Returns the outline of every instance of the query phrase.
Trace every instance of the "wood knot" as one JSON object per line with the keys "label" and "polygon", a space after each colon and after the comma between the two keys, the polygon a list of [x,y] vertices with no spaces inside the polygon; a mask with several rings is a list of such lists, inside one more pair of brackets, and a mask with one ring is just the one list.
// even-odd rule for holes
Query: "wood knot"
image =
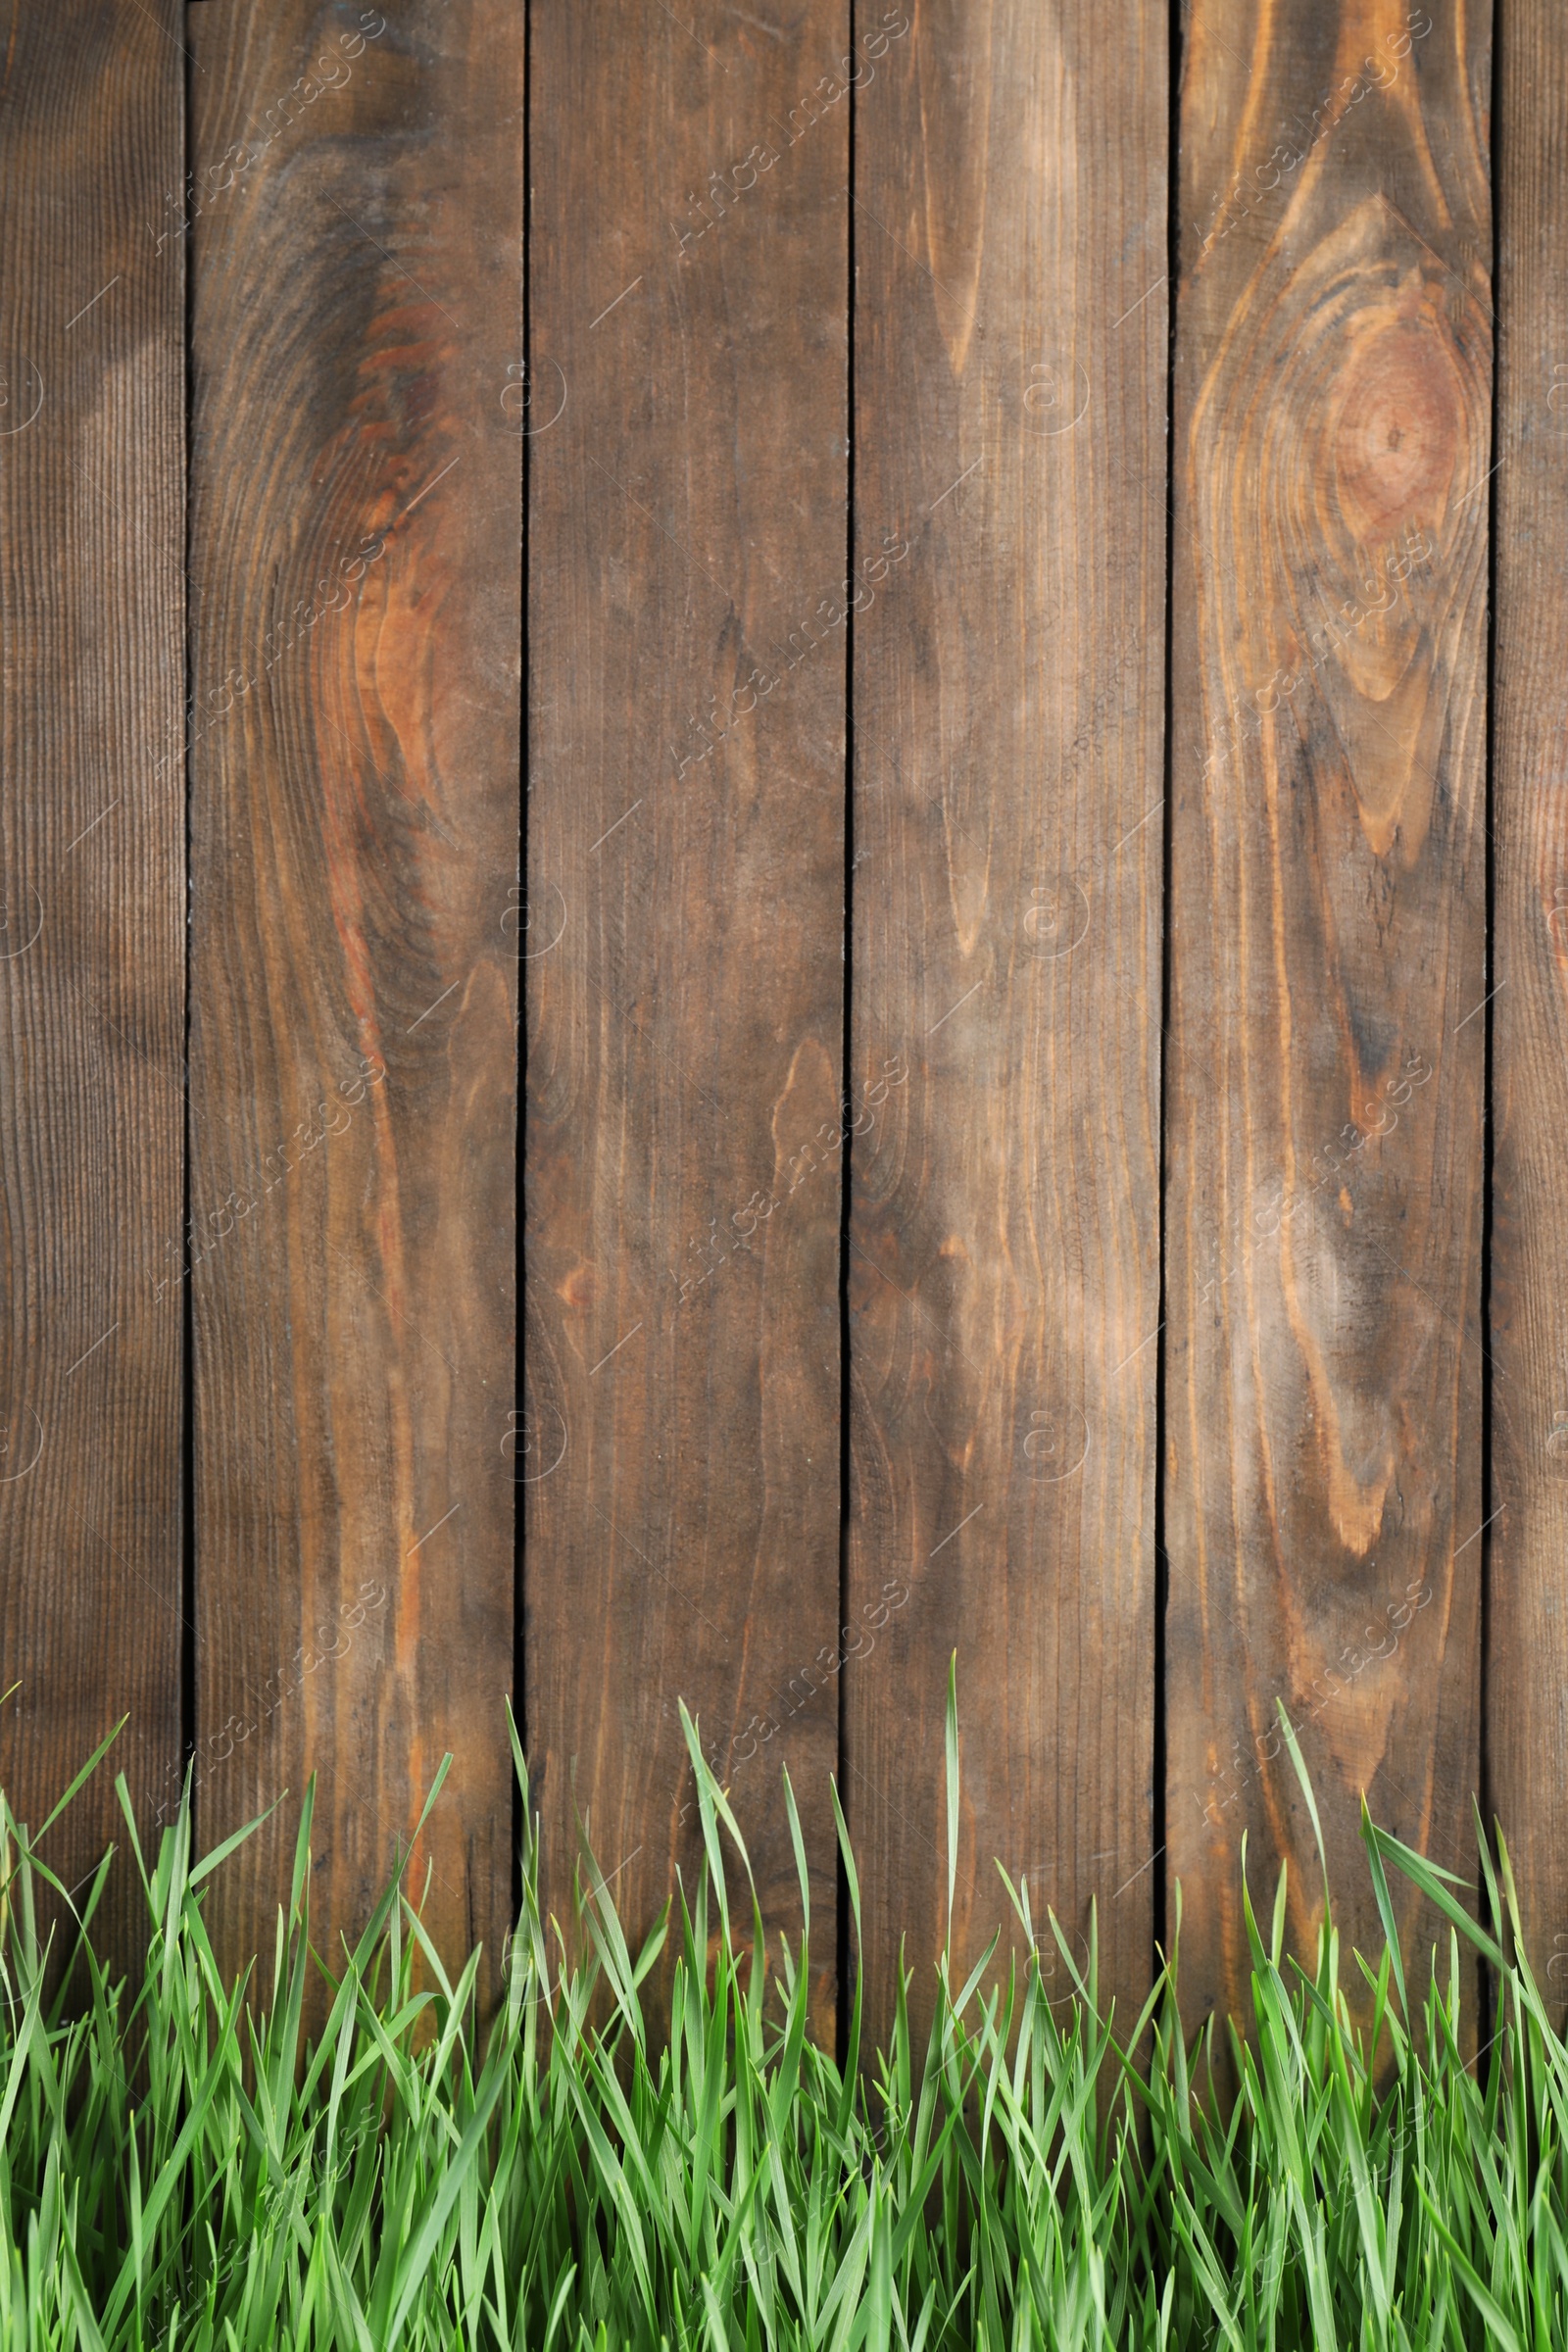
{"label": "wood knot", "polygon": [[1357,339],[1343,377],[1333,450],[1342,514],[1355,542],[1384,539],[1400,528],[1441,522],[1460,452],[1462,402],[1450,342],[1438,318],[1429,312],[1413,318],[1396,318]]}

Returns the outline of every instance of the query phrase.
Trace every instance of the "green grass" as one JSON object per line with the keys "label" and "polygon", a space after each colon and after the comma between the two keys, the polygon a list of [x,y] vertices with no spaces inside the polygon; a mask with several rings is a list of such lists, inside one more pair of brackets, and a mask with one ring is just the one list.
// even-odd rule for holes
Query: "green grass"
{"label": "green grass", "polygon": [[[152,1927],[144,1976],[133,1988],[107,1982],[87,1939],[109,1860],[84,1900],[75,2009],[51,1992],[36,1918],[51,1873],[0,1802],[0,2347],[289,2347],[674,2346],[931,2352],[942,2346],[1359,2347],[1568,2345],[1568,2052],[1526,1967],[1505,1957],[1514,1903],[1505,1853],[1484,1871],[1489,1931],[1466,1916],[1459,1884],[1369,1825],[1362,1829],[1388,1948],[1352,1971],[1365,2036],[1353,2030],[1331,1925],[1307,1974],[1283,1953],[1283,1887],[1266,1931],[1248,1906],[1254,2014],[1233,2046],[1242,2091],[1228,2112],[1176,2026],[1172,1967],[1123,2033],[1098,2017],[1093,1958],[1073,2001],[1052,2008],[1035,1963],[999,1991],[941,1973],[930,2041],[917,2049],[902,2001],[891,2046],[862,2067],[858,1993],[843,2071],[807,2036],[808,1934],[763,1976],[755,1918],[731,1921],[725,1886],[748,1883],[741,1834],[688,1726],[707,1862],[676,1913],[671,2024],[656,2035],[646,1995],[665,1930],[634,1957],[607,1893],[585,1900],[578,1967],[539,1913],[534,1842],[502,2011],[481,2043],[475,2024],[476,1954],[454,1984],[397,1886],[335,1968],[326,2026],[313,2045],[301,2036],[308,1980],[309,1802],[266,2000],[223,1983],[203,1925],[203,1889],[228,1848],[194,1862],[183,1813],[148,1863],[119,1787]],[[1386,1873],[1403,1871],[1450,1922],[1446,1950],[1407,1990]],[[1477,2074],[1464,2066],[1459,1985],[1478,1949],[1497,1972],[1496,2033]],[[958,1746],[950,1697],[947,1773],[952,1872]],[[1022,1945],[1036,1945],[1026,1890],[1017,1889]]]}

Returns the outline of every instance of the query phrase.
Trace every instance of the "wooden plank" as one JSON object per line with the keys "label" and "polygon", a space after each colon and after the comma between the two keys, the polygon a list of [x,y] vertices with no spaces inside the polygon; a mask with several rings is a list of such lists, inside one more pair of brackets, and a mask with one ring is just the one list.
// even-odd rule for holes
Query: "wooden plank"
{"label": "wooden plank", "polygon": [[685,1696],[745,1818],[765,1919],[789,1927],[800,1909],[777,1765],[788,1757],[811,1857],[817,2025],[831,2025],[835,1872],[828,1783],[837,1748],[833,1686],[808,1695],[790,1680],[834,1639],[839,1580],[838,1110],[841,1088],[845,665],[842,631],[816,618],[817,651],[793,634],[838,593],[846,563],[846,11],[842,0],[813,0],[765,27],[740,12],[648,10],[621,0],[604,12],[537,11],[531,64],[530,706],[527,1212],[527,1725],[560,1907],[577,1815],[632,1922],[645,1925],[698,1850],[676,1700]]}
{"label": "wooden plank", "polygon": [[[436,1874],[427,1916],[449,1953],[481,1935],[494,1953],[508,1921],[512,1798],[503,1699],[512,1680],[514,1155],[514,914],[518,834],[520,438],[503,398],[520,353],[522,39],[504,0],[428,0],[326,23],[303,0],[261,13],[211,0],[191,17],[200,218],[195,220],[193,570],[202,587],[193,649],[192,1157],[200,1802],[204,1834],[218,1835],[318,1768],[316,1921],[326,1937],[362,1922],[447,1749],[456,1767],[423,1855]],[[293,1831],[283,1818],[224,1877],[220,1927],[237,1949],[270,1918]]]}
{"label": "wooden plank", "polygon": [[1562,1565],[1568,1545],[1568,1338],[1562,1312],[1568,1252],[1568,1186],[1561,1144],[1568,1103],[1568,762],[1562,648],[1568,613],[1568,551],[1562,534],[1568,448],[1568,231],[1559,195],[1568,90],[1568,24],[1554,9],[1531,6],[1515,12],[1498,50],[1497,309],[1507,327],[1498,347],[1494,762],[1494,1176],[1491,1265],[1493,1479],[1487,1722],[1490,1801],[1503,1825],[1525,1912],[1528,1955],[1553,2001],[1568,1984],[1568,1807],[1560,1763],[1568,1743],[1568,1622],[1564,1621]]}
{"label": "wooden plank", "polygon": [[[0,1689],[22,1687],[0,1713],[0,1779],[20,1815],[36,1825],[122,1711],[131,1714],[115,1759],[141,1804],[180,1751],[180,1323],[157,1293],[165,1244],[179,1234],[182,1187],[184,438],[182,253],[158,246],[164,196],[183,174],[182,67],[173,0],[129,13],[70,0],[43,12],[10,0],[0,11],[5,94],[0,226],[9,276],[0,345],[0,1197],[5,1302],[0,1324]],[[76,1802],[44,1850],[69,1886],[124,1831],[108,1773]],[[145,1913],[133,1877],[113,1893],[100,1946],[128,1964]]]}
{"label": "wooden plank", "polygon": [[[1248,1977],[1237,1843],[1248,1831],[1253,1889],[1271,1895],[1279,1858],[1291,1859],[1292,1937],[1311,1936],[1321,1891],[1309,1822],[1273,1724],[1276,1697],[1288,1704],[1316,1787],[1341,1930],[1368,1949],[1378,1931],[1356,1831],[1362,1789],[1379,1821],[1449,1865],[1473,1856],[1468,1808],[1478,1782],[1478,1594],[1482,1553],[1480,1243],[1486,962],[1486,626],[1491,341],[1487,10],[1425,13],[1371,0],[1292,0],[1260,17],[1241,0],[1217,0],[1191,18],[1182,110],[1182,258],[1177,318],[1171,983],[1167,1145],[1168,1866],[1185,1888],[1181,1984],[1192,2015],[1242,2008]],[[1426,1946],[1400,1891],[1410,1951]]]}
{"label": "wooden plank", "polygon": [[901,1934],[924,2000],[946,1901],[941,1733],[948,1654],[957,1648],[965,1779],[955,1934],[965,1962],[1009,1916],[993,1856],[1083,1934],[1097,1893],[1103,1985],[1125,2000],[1147,1988],[1151,1962],[1163,682],[1167,31],[1152,4],[1104,17],[1019,0],[949,1],[890,47],[860,104],[857,137],[857,568],[867,602],[855,626],[854,1100],[876,1119],[854,1139],[851,1256],[854,1478],[847,1617],[846,1778],[865,1897],[872,2020],[887,2029]]}

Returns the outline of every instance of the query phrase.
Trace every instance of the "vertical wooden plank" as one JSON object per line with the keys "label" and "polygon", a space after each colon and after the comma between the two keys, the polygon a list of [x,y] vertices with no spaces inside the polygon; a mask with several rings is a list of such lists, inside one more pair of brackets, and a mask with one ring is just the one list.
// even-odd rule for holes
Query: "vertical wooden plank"
{"label": "vertical wooden plank", "polygon": [[1147,1987],[1151,1958],[1164,601],[1167,33],[1161,10],[1142,3],[1111,17],[1032,0],[923,6],[859,100],[857,147],[857,570],[867,600],[855,627],[854,1101],[875,1119],[855,1138],[851,1252],[854,1479],[848,1603],[846,1774],[865,1893],[872,2020],[886,2030],[902,1932],[924,1999],[945,1904],[941,1727],[948,1654],[957,1648],[965,1782],[955,1935],[965,1958],[1009,1918],[993,1856],[1083,1934],[1098,1893],[1102,1984],[1125,2001]]}
{"label": "vertical wooden plank", "polygon": [[[423,1856],[436,1872],[428,1916],[449,1952],[506,1930],[512,1800],[503,1699],[512,1679],[513,1487],[506,1453],[514,1386],[514,912],[518,823],[520,442],[503,397],[520,359],[522,30],[503,0],[419,0],[397,11],[211,1],[192,15],[199,216],[195,221],[193,570],[201,585],[193,657],[192,1162],[201,1800],[205,1833],[226,1829],[318,1768],[318,1916],[327,1937],[362,1921],[447,1748],[457,1760]],[[237,1946],[270,1915],[292,1832],[283,1821],[224,1877],[222,1924]]]}
{"label": "vertical wooden plank", "polygon": [[530,691],[527,1219],[526,1714],[549,1841],[562,1872],[580,1816],[631,1920],[645,1925],[698,1848],[676,1699],[685,1696],[745,1818],[765,1918],[788,1926],[800,1910],[777,1766],[788,1757],[811,1856],[818,2025],[829,2017],[835,1890],[828,1775],[837,1760],[835,1689],[792,1682],[834,1638],[839,1580],[838,1267],[846,684],[842,630],[827,618],[846,567],[847,12],[842,0],[811,0],[776,23],[704,5],[672,12],[618,3],[595,14],[549,6],[534,17],[531,76]]}
{"label": "vertical wooden plank", "polygon": [[1568,1185],[1562,1144],[1568,1110],[1568,722],[1562,648],[1568,616],[1568,544],[1564,531],[1568,464],[1568,232],[1560,193],[1568,111],[1568,23],[1553,7],[1531,3],[1510,12],[1497,55],[1497,307],[1503,329],[1498,346],[1494,761],[1494,930],[1493,972],[1494,1147],[1489,1344],[1494,1360],[1491,1604],[1487,1727],[1491,1799],[1506,1835],[1524,1908],[1530,1961],[1554,2000],[1568,1982],[1568,1807],[1561,1763],[1568,1746],[1568,1633],[1562,1565],[1568,1553]]}
{"label": "vertical wooden plank", "polygon": [[1268,12],[1221,0],[1191,17],[1182,107],[1182,245],[1176,367],[1171,1020],[1166,1142],[1169,1874],[1186,1886],[1181,1981],[1192,2014],[1242,2007],[1248,1972],[1237,1844],[1247,1830],[1254,1888],[1290,1857],[1293,1937],[1310,1935],[1321,1890],[1309,1823],[1275,1729],[1275,1699],[1288,1705],[1316,1784],[1341,1929],[1368,1949],[1377,1925],[1355,1834],[1362,1789],[1379,1821],[1446,1863],[1464,1862],[1477,1773],[1481,1379],[1480,1237],[1485,1014],[1486,627],[1491,340],[1487,8],[1427,12],[1381,0],[1288,0]]}
{"label": "vertical wooden plank", "polygon": [[[160,242],[164,197],[183,173],[183,71],[172,0],[128,13],[70,0],[43,12],[13,0],[0,10],[4,106],[0,119],[0,243],[8,259],[0,362],[0,1231],[4,1293],[0,1413],[0,1689],[22,1686],[0,1712],[0,1780],[21,1816],[37,1824],[122,1711],[131,1715],[116,1758],[140,1802],[179,1754],[181,1632],[180,1319],[157,1295],[163,1244],[179,1233],[182,1177],[184,455],[183,254]],[[122,1830],[107,1773],[53,1833],[45,1855],[71,1886]],[[118,1886],[104,1940],[126,1962],[142,1905],[133,1884]]]}

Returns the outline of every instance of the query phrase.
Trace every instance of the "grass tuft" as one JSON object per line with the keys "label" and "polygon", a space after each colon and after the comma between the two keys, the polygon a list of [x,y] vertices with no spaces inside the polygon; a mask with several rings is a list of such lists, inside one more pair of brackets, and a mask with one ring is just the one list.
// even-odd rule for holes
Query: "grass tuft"
{"label": "grass tuft", "polygon": [[[1497,2347],[1522,2352],[1568,2344],[1568,2050],[1516,1945],[1517,1905],[1505,1848],[1484,1861],[1486,1921],[1470,1918],[1459,1883],[1363,1819],[1362,1836],[1387,1945],[1375,1963],[1356,1957],[1358,2031],[1342,1986],[1339,1937],[1326,1918],[1310,1972],[1285,1954],[1283,1886],[1265,1933],[1248,1899],[1252,2015],[1228,2036],[1240,2094],[1227,2106],[1214,2091],[1212,2027],[1190,2048],[1179,2030],[1174,1960],[1125,2037],[1099,2014],[1093,1947],[1084,1973],[1054,1917],[1045,1924],[1078,1989],[1054,2008],[1035,1956],[992,1985],[979,1968],[956,1991],[943,1955],[930,2038],[917,2049],[902,1991],[890,2046],[860,2067],[858,1989],[845,2073],[808,2037],[808,1930],[766,1970],[754,1886],[747,1929],[732,1926],[729,1887],[752,1884],[741,1831],[684,1714],[705,1850],[700,1877],[635,1955],[596,1872],[571,1944],[540,1914],[537,1831],[530,1826],[502,2010],[480,2039],[476,1952],[452,1983],[401,1885],[391,1887],[330,1982],[327,2023],[314,2041],[302,2034],[311,1949],[308,1796],[268,1992],[222,1981],[203,1921],[203,1886],[238,1839],[197,1861],[184,1808],[148,1860],[117,1782],[151,1931],[140,1984],[110,1983],[90,1942],[110,1858],[70,1919],[77,1944],[69,2000],[38,1928],[46,1893],[67,1896],[0,1797],[0,2352],[260,2352],[454,2347],[706,2352],[1157,2348]],[[1413,2012],[1389,1873],[1402,1873],[1448,1922]],[[1495,2032],[1477,2070],[1466,2065],[1460,1977],[1479,1952],[1496,1971]],[[644,1987],[675,1933],[668,2032],[656,2032]],[[1025,1886],[1007,1887],[1031,1955],[1040,1941]],[[957,1745],[950,1685],[947,1802],[956,1824]],[[804,1849],[787,1778],[785,1794],[806,1899]],[[848,1884],[858,1927],[858,1886],[840,1813]]]}

